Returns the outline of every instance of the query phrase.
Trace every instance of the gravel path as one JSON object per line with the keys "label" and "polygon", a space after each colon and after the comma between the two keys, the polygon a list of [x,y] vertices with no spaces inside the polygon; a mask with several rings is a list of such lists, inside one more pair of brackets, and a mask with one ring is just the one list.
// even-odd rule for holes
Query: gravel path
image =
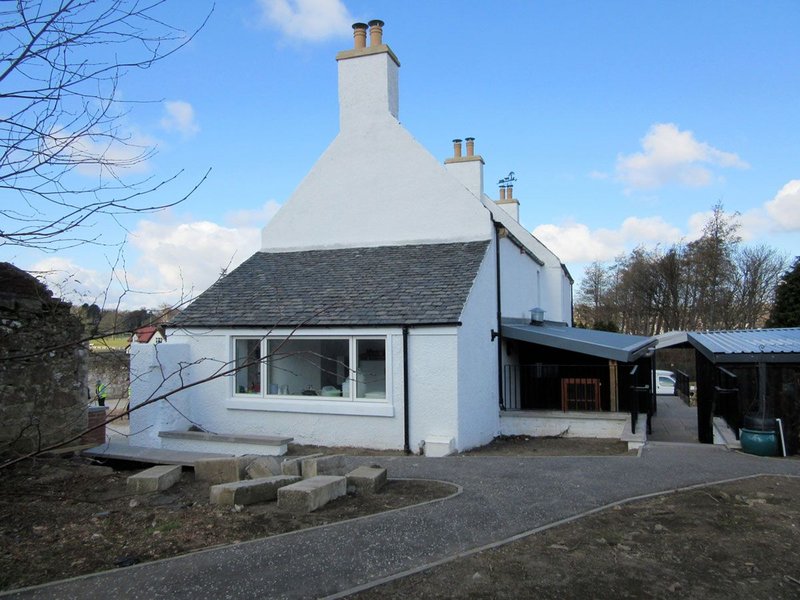
{"label": "gravel path", "polygon": [[[417,507],[250,542],[29,589],[7,595],[14,598],[195,598],[311,598],[337,595],[354,587],[399,573],[615,502],[651,493],[756,474],[800,474],[799,460],[759,458],[711,446],[654,444],[645,448],[640,456],[566,458],[464,457],[429,459],[418,457],[380,457],[377,461],[388,467],[391,477],[432,478],[462,485],[463,491],[454,497]],[[352,465],[375,462],[376,458],[350,458]]]}

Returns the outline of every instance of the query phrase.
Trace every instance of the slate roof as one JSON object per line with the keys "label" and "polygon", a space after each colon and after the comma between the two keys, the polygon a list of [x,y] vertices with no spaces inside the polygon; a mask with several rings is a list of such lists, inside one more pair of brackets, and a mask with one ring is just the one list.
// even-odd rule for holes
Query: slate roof
{"label": "slate roof", "polygon": [[238,327],[307,326],[359,326],[441,324],[458,323],[469,292],[488,247],[489,241],[473,242],[354,248],[278,253],[258,252],[199,296],[184,312],[168,325],[174,327]]}

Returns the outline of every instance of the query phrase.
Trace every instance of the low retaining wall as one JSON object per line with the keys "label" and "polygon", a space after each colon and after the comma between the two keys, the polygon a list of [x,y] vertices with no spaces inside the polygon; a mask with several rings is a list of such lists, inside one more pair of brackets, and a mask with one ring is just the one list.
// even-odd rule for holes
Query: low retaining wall
{"label": "low retaining wall", "polygon": [[626,424],[631,418],[627,413],[564,412],[556,411],[507,411],[500,414],[500,434],[505,435],[529,435],[533,437],[549,437],[553,436],[599,438],[621,438],[625,430]]}

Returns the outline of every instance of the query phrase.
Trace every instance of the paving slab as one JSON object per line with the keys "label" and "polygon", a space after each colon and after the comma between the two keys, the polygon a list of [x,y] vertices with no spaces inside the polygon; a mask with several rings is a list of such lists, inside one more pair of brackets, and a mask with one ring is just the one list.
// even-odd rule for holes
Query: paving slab
{"label": "paving slab", "polygon": [[229,454],[199,452],[179,451],[130,445],[112,442],[104,444],[85,450],[80,454],[92,458],[122,460],[153,464],[164,464],[192,466],[196,460],[207,458],[215,458],[233,456]]}

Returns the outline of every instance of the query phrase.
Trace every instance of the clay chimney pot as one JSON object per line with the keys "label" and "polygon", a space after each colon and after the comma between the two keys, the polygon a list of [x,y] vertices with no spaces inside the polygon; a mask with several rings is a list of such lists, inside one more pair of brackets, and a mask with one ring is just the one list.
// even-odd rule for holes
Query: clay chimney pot
{"label": "clay chimney pot", "polygon": [[367,24],[358,22],[352,25],[354,32],[354,49],[362,49],[366,47],[366,31],[368,26]]}
{"label": "clay chimney pot", "polygon": [[460,139],[455,139],[453,140],[454,148],[454,157],[458,158],[462,156],[462,140]]}
{"label": "clay chimney pot", "polygon": [[470,157],[474,156],[474,138],[470,137],[468,137],[464,140],[466,140],[466,154],[469,158]]}
{"label": "clay chimney pot", "polygon": [[378,19],[369,21],[370,41],[370,46],[377,46],[382,45],[382,29],[384,22]]}

